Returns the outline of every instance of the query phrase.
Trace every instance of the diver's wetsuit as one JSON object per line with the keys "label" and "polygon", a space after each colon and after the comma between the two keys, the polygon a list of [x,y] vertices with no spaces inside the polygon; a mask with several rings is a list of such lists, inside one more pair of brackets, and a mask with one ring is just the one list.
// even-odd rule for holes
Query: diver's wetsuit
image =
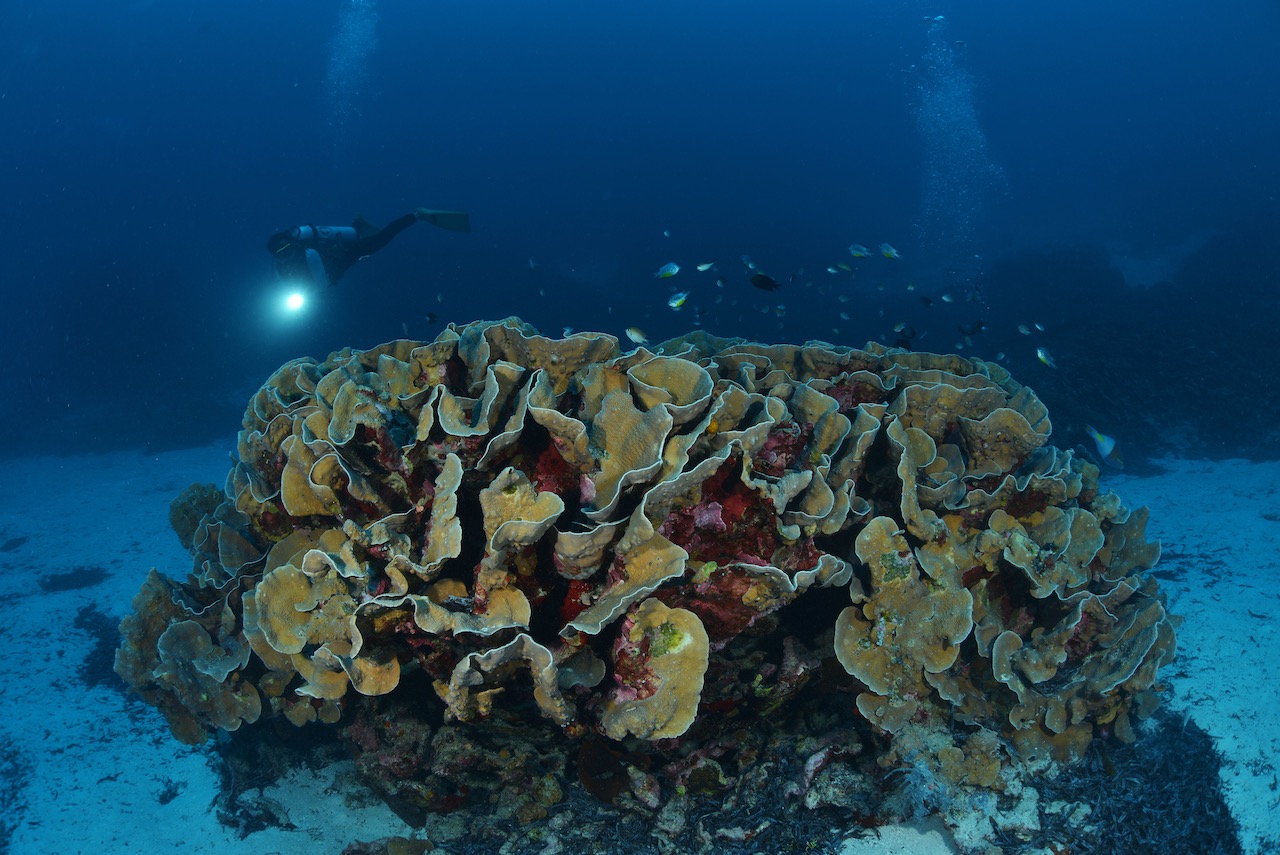
{"label": "diver's wetsuit", "polygon": [[272,252],[276,276],[283,280],[310,280],[317,285],[333,285],[359,260],[383,248],[397,235],[417,221],[415,214],[411,213],[398,218],[380,229],[373,227],[358,216],[351,227],[319,227],[306,225],[272,235],[267,248]]}

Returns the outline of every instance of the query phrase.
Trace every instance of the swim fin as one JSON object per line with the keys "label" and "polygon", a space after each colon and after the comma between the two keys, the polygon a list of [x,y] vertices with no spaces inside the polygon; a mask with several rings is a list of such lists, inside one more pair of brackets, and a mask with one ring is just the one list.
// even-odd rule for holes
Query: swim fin
{"label": "swim fin", "polygon": [[470,232],[471,228],[469,215],[461,212],[441,211],[422,208],[417,208],[415,214],[419,220],[424,220],[437,227],[448,230],[460,232]]}

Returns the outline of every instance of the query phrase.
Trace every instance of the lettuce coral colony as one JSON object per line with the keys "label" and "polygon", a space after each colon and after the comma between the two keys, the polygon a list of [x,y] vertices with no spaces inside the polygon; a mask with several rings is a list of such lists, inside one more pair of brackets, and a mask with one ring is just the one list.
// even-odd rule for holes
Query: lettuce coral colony
{"label": "lettuce coral colony", "polygon": [[[613,336],[586,332],[554,340],[513,318],[448,328],[431,343],[405,341],[289,362],[252,397],[224,491],[192,490],[175,505],[173,517],[196,562],[184,582],[151,572],[123,625],[116,669],[186,743],[274,716],[296,724],[352,722],[362,703],[394,694],[413,681],[438,697],[439,719],[481,726],[500,711],[535,710],[581,750],[578,765],[608,765],[637,744],[704,740],[749,699],[765,712],[776,711],[812,680],[846,690],[848,720],[885,738],[884,765],[921,764],[948,780],[990,787],[998,776],[997,741],[1022,763],[1077,760],[1100,733],[1132,740],[1132,719],[1156,708],[1159,670],[1175,655],[1174,621],[1149,574],[1160,549],[1144,539],[1145,514],[1100,491],[1095,466],[1049,444],[1050,421],[1039,399],[998,365],[960,357],[825,344],[767,345],[695,335],[624,353]],[[715,764],[692,748],[678,777],[685,783]],[[733,660],[743,638],[772,655]],[[814,758],[841,752],[827,743]],[[825,758],[801,782],[808,788]]]}

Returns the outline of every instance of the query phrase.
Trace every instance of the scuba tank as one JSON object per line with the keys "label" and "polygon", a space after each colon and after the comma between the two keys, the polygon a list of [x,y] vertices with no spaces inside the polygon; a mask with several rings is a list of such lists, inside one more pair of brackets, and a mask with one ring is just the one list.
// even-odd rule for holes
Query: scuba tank
{"label": "scuba tank", "polygon": [[354,241],[358,235],[354,227],[318,227],[311,225],[304,225],[294,228],[289,235],[295,242],[316,244],[321,243],[342,243]]}

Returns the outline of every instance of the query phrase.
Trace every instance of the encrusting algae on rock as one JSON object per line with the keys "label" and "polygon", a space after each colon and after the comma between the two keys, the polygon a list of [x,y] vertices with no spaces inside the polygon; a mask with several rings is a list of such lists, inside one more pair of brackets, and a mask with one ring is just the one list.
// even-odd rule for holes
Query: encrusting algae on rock
{"label": "encrusting algae on rock", "polygon": [[573,745],[585,740],[681,746],[689,758],[752,698],[771,713],[813,680],[848,695],[846,729],[862,718],[887,740],[882,764],[922,763],[947,779],[985,787],[997,783],[996,742],[1017,746],[1013,762],[1073,761],[1101,734],[1133,740],[1132,719],[1156,708],[1159,671],[1175,655],[1174,625],[1149,571],[1160,551],[1144,538],[1145,509],[1130,511],[1100,487],[1095,466],[1049,444],[1050,421],[1037,396],[992,362],[882,348],[764,345],[697,334],[625,353],[612,336],[585,332],[554,340],[513,318],[447,329],[432,343],[404,341],[289,362],[250,401],[224,492],[188,491],[172,515],[196,561],[184,582],[151,573],[123,625],[116,669],[189,743],[266,718],[334,724],[362,716],[361,704],[395,694],[409,681],[434,688],[443,721],[471,727],[531,705]]}

